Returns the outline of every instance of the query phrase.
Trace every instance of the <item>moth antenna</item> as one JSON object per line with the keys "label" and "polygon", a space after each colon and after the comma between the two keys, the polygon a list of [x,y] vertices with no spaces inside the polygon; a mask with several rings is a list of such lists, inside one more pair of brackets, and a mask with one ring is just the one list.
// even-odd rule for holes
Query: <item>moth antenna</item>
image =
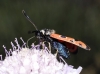
{"label": "moth antenna", "polygon": [[22,10],[23,15],[25,16],[28,21],[32,23],[32,25],[36,28],[34,29],[38,30],[36,26],[32,21],[29,16],[28,16],[24,10]]}

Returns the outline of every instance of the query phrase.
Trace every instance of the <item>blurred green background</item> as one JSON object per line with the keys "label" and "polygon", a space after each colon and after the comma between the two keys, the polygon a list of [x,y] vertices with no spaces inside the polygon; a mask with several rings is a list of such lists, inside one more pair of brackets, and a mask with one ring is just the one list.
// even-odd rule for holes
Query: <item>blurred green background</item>
{"label": "blurred green background", "polygon": [[[0,0],[0,40],[0,54],[3,54],[3,58],[5,56],[4,54],[4,50],[2,46],[4,44],[9,50],[11,47],[10,43],[12,40],[13,42],[16,36],[20,42],[19,38],[22,37],[23,37],[24,41],[28,41],[26,40],[34,35],[26,33],[31,30],[35,30],[35,29],[30,22],[29,23],[23,15],[22,12],[23,8],[26,12],[34,22],[38,28],[39,29],[47,28],[54,29],[58,32],[57,33],[67,36],[68,36],[81,40],[86,43],[91,47],[91,51],[87,51],[80,48],[79,49],[79,53],[75,55],[71,55],[71,57],[68,61],[67,59],[68,64],[74,65],[76,69],[78,66],[82,66],[83,68],[81,74],[100,74],[100,0]],[[33,41],[31,40],[31,42],[34,42],[34,39]]]}

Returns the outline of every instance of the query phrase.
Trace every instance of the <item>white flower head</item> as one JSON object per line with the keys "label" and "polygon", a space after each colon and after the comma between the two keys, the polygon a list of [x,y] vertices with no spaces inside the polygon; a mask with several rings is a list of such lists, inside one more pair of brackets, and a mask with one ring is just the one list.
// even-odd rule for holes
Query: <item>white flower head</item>
{"label": "white flower head", "polygon": [[52,53],[48,51],[50,50],[45,46],[44,45],[44,49],[40,49],[41,44],[36,45],[32,44],[31,48],[27,48],[26,45],[26,43],[24,42],[22,38],[19,38],[22,40],[23,44],[22,46],[19,45],[16,37],[15,40],[16,45],[15,45],[11,42],[12,47],[13,48],[8,51],[7,50],[5,46],[3,44],[3,46],[5,50],[6,56],[4,60],[2,60],[2,55],[0,55],[1,60],[0,61],[0,74],[80,74],[80,73],[82,69],[82,68],[80,65],[77,69],[73,68],[73,66],[66,64],[68,63],[63,64],[62,62],[58,62],[55,55],[51,54]]}

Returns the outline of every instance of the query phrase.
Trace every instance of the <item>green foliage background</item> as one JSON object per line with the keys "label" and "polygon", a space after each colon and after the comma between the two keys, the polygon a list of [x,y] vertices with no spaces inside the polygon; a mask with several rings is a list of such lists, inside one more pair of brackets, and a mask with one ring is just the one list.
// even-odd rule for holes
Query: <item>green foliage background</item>
{"label": "green foliage background", "polygon": [[[12,41],[17,37],[20,42],[19,38],[22,37],[25,41],[32,36],[33,36],[33,34],[31,35],[27,33],[27,32],[31,30],[35,30],[31,23],[28,22],[24,16],[23,16],[22,12],[23,8],[26,12],[34,22],[38,28],[39,29],[47,28],[54,29],[58,32],[57,33],[67,36],[73,37],[77,39],[81,40],[86,43],[91,47],[91,51],[87,51],[80,48],[79,49],[79,53],[75,55],[72,55],[71,53],[71,58],[68,60],[67,61],[68,63],[73,65],[77,68],[79,65],[83,67],[81,74],[100,74],[100,34],[100,0],[0,0],[0,40],[0,54],[3,54],[4,56],[4,50],[2,47],[3,43],[7,48],[7,49],[11,48],[10,42]],[[35,41],[34,40],[30,42],[30,43]]]}

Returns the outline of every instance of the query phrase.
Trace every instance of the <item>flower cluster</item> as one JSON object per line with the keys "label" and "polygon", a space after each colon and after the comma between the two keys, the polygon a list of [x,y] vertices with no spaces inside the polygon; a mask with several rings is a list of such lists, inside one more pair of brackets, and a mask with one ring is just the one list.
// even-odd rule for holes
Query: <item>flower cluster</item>
{"label": "flower cluster", "polygon": [[73,66],[66,64],[68,63],[63,64],[63,63],[57,61],[56,56],[52,54],[51,53],[48,48],[44,45],[44,48],[42,49],[40,48],[41,44],[36,45],[32,44],[31,48],[27,48],[26,45],[26,44],[23,40],[24,39],[20,38],[21,39],[23,43],[22,47],[18,42],[17,38],[15,38],[15,41],[16,45],[15,45],[11,42],[12,47],[13,48],[8,51],[7,50],[5,46],[3,44],[3,48],[5,49],[6,56],[4,60],[2,60],[2,55],[0,55],[1,60],[0,61],[0,74],[79,74],[81,72],[82,68],[82,67],[79,66],[77,69],[74,69]]}

